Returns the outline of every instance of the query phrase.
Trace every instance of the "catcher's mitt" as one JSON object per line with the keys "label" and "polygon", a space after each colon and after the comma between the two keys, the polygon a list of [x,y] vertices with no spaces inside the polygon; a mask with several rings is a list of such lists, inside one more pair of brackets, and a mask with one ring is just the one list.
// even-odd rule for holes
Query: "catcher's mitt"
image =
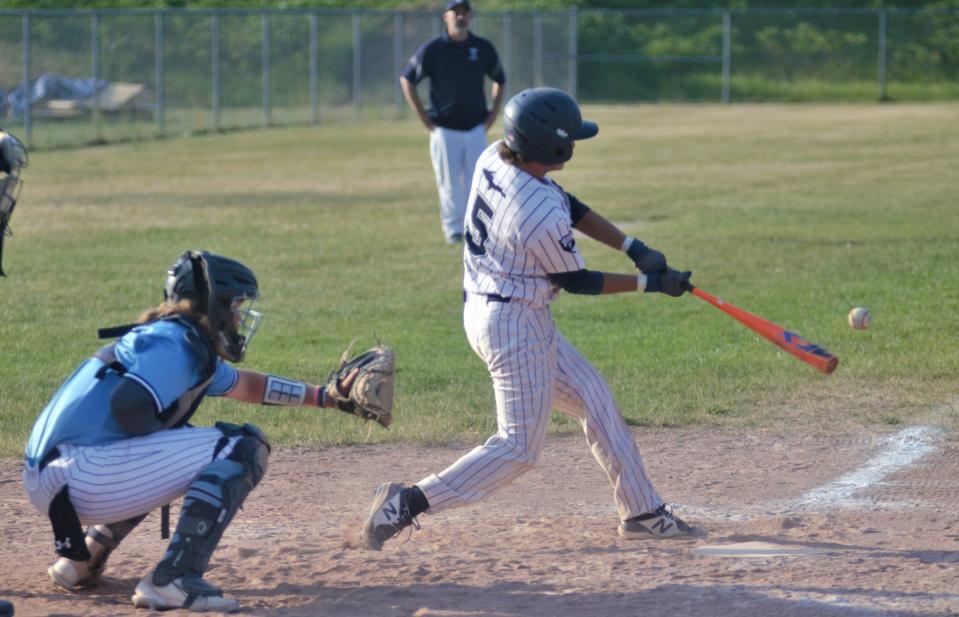
{"label": "catcher's mitt", "polygon": [[[374,420],[384,427],[388,427],[392,420],[394,386],[395,356],[394,352],[389,346],[379,345],[349,359],[350,347],[343,354],[339,367],[331,372],[327,380],[326,388],[327,396],[333,399],[339,409],[367,420]],[[347,393],[340,390],[340,384],[355,369],[359,369]]]}

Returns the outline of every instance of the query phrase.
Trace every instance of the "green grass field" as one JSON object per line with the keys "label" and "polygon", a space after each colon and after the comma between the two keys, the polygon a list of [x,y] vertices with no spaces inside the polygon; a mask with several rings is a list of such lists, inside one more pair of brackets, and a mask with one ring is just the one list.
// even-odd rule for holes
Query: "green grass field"
{"label": "green grass field", "polygon": [[[804,413],[843,413],[846,420],[865,424],[906,423],[959,391],[959,347],[955,343],[959,296],[959,217],[956,213],[959,105],[697,105],[588,107],[585,112],[602,126],[599,138],[579,145],[569,168],[554,176],[562,185],[626,230],[665,252],[673,265],[694,270],[694,284],[793,330],[842,357],[837,373],[824,377],[692,296],[674,300],[658,294],[560,298],[553,308],[562,332],[607,376],[629,421],[641,425],[768,425]],[[259,423],[281,445],[309,445],[387,440],[435,442],[482,439],[494,428],[492,389],[485,368],[468,347],[461,325],[461,249],[443,244],[425,133],[412,120],[268,130],[33,154],[3,263],[10,276],[0,283],[0,456],[19,456],[34,418],[66,376],[99,345],[96,328],[128,322],[160,300],[165,268],[186,248],[205,248],[239,258],[259,273],[265,318],[244,367],[322,381],[350,340],[357,336],[357,350],[380,338],[398,350],[397,421],[388,433],[332,411],[252,407],[211,398],[195,419],[201,425],[218,418]],[[627,258],[585,239],[579,243],[592,269],[630,271]],[[852,306],[867,306],[875,316],[872,330],[854,333],[844,322]],[[575,430],[572,423],[560,419],[553,430]]]}

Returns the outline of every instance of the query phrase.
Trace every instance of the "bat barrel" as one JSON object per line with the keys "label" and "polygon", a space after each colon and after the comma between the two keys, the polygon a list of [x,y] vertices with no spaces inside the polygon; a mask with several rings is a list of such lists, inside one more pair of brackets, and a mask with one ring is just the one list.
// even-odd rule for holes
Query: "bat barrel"
{"label": "bat barrel", "polygon": [[683,287],[691,293],[729,315],[754,332],[809,365],[826,374],[830,374],[838,367],[839,358],[821,347],[812,343],[796,334],[788,331],[776,324],[724,301],[686,282]]}

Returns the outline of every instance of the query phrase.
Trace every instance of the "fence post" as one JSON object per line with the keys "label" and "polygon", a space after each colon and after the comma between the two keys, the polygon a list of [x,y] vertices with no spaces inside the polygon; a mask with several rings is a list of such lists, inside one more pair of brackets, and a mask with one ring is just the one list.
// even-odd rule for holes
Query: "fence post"
{"label": "fence post", "polygon": [[540,13],[536,13],[533,18],[533,44],[534,86],[539,87],[543,86],[543,51],[542,28],[542,17]]}
{"label": "fence post", "polygon": [[30,96],[31,57],[30,20],[30,14],[24,14],[22,18],[23,54],[23,118],[24,138],[25,142],[28,146],[32,145],[32,118]]}
{"label": "fence post", "polygon": [[90,45],[91,43],[91,66],[93,82],[93,87],[91,113],[91,118],[94,129],[95,140],[99,142],[102,138],[100,110],[100,97],[99,84],[101,76],[100,56],[99,51],[100,47],[99,40],[99,16],[97,12],[93,12],[91,16]]}
{"label": "fence post", "polygon": [[353,109],[354,119],[358,119],[360,111],[362,82],[361,63],[361,20],[359,12],[354,12],[352,16],[353,46],[353,64],[352,69],[353,91]]}
{"label": "fence post", "polygon": [[271,123],[271,87],[270,56],[270,18],[268,13],[263,13],[262,18],[262,59],[263,103],[263,126],[268,127]]}
{"label": "fence post", "polygon": [[404,109],[404,98],[398,77],[403,69],[403,53],[402,49],[403,35],[403,14],[397,11],[394,15],[394,28],[393,47],[394,61],[393,84],[395,104],[398,116],[402,116]]}
{"label": "fence post", "polygon": [[722,103],[730,103],[730,81],[731,59],[731,15],[728,11],[723,13],[722,64]]}
{"label": "fence post", "polygon": [[319,121],[318,80],[318,17],[316,13],[310,13],[310,89],[311,111],[311,122],[316,125]]}
{"label": "fence post", "polygon": [[221,95],[221,75],[220,70],[221,66],[220,49],[220,26],[219,13],[214,12],[212,16],[211,21],[211,89],[212,129],[215,133],[221,129],[221,109],[220,105]]}
{"label": "fence post", "polygon": [[502,26],[503,32],[503,46],[502,61],[506,78],[504,100],[508,100],[511,95],[511,88],[512,80],[516,78],[512,73],[512,47],[511,43],[512,39],[512,20],[510,12],[503,15],[503,22]]}
{"label": "fence post", "polygon": [[569,45],[568,68],[568,86],[569,92],[575,100],[577,96],[578,47],[578,15],[577,8],[575,5],[570,7],[569,12]]}
{"label": "fence post", "polygon": [[878,12],[878,68],[879,90],[879,101],[887,101],[886,80],[887,42],[887,11],[880,9]]}
{"label": "fence post", "polygon": [[163,135],[165,129],[164,86],[163,50],[164,28],[163,13],[158,10],[154,17],[155,70],[155,119],[158,135]]}

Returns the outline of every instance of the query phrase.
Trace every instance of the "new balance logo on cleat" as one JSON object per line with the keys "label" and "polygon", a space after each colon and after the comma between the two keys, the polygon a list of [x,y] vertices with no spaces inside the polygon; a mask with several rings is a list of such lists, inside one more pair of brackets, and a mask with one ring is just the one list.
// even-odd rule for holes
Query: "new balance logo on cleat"
{"label": "new balance logo on cleat", "polygon": [[675,516],[667,505],[663,504],[657,510],[621,522],[618,532],[621,537],[628,539],[653,538],[667,538],[688,536],[693,533],[693,529],[679,518]]}
{"label": "new balance logo on cleat", "polygon": [[388,520],[392,520],[397,517],[398,513],[397,507],[393,502],[389,502],[380,510]]}
{"label": "new balance logo on cleat", "polygon": [[662,535],[665,535],[669,529],[673,527],[673,523],[666,517],[663,517],[658,520],[652,525],[652,529]]}

